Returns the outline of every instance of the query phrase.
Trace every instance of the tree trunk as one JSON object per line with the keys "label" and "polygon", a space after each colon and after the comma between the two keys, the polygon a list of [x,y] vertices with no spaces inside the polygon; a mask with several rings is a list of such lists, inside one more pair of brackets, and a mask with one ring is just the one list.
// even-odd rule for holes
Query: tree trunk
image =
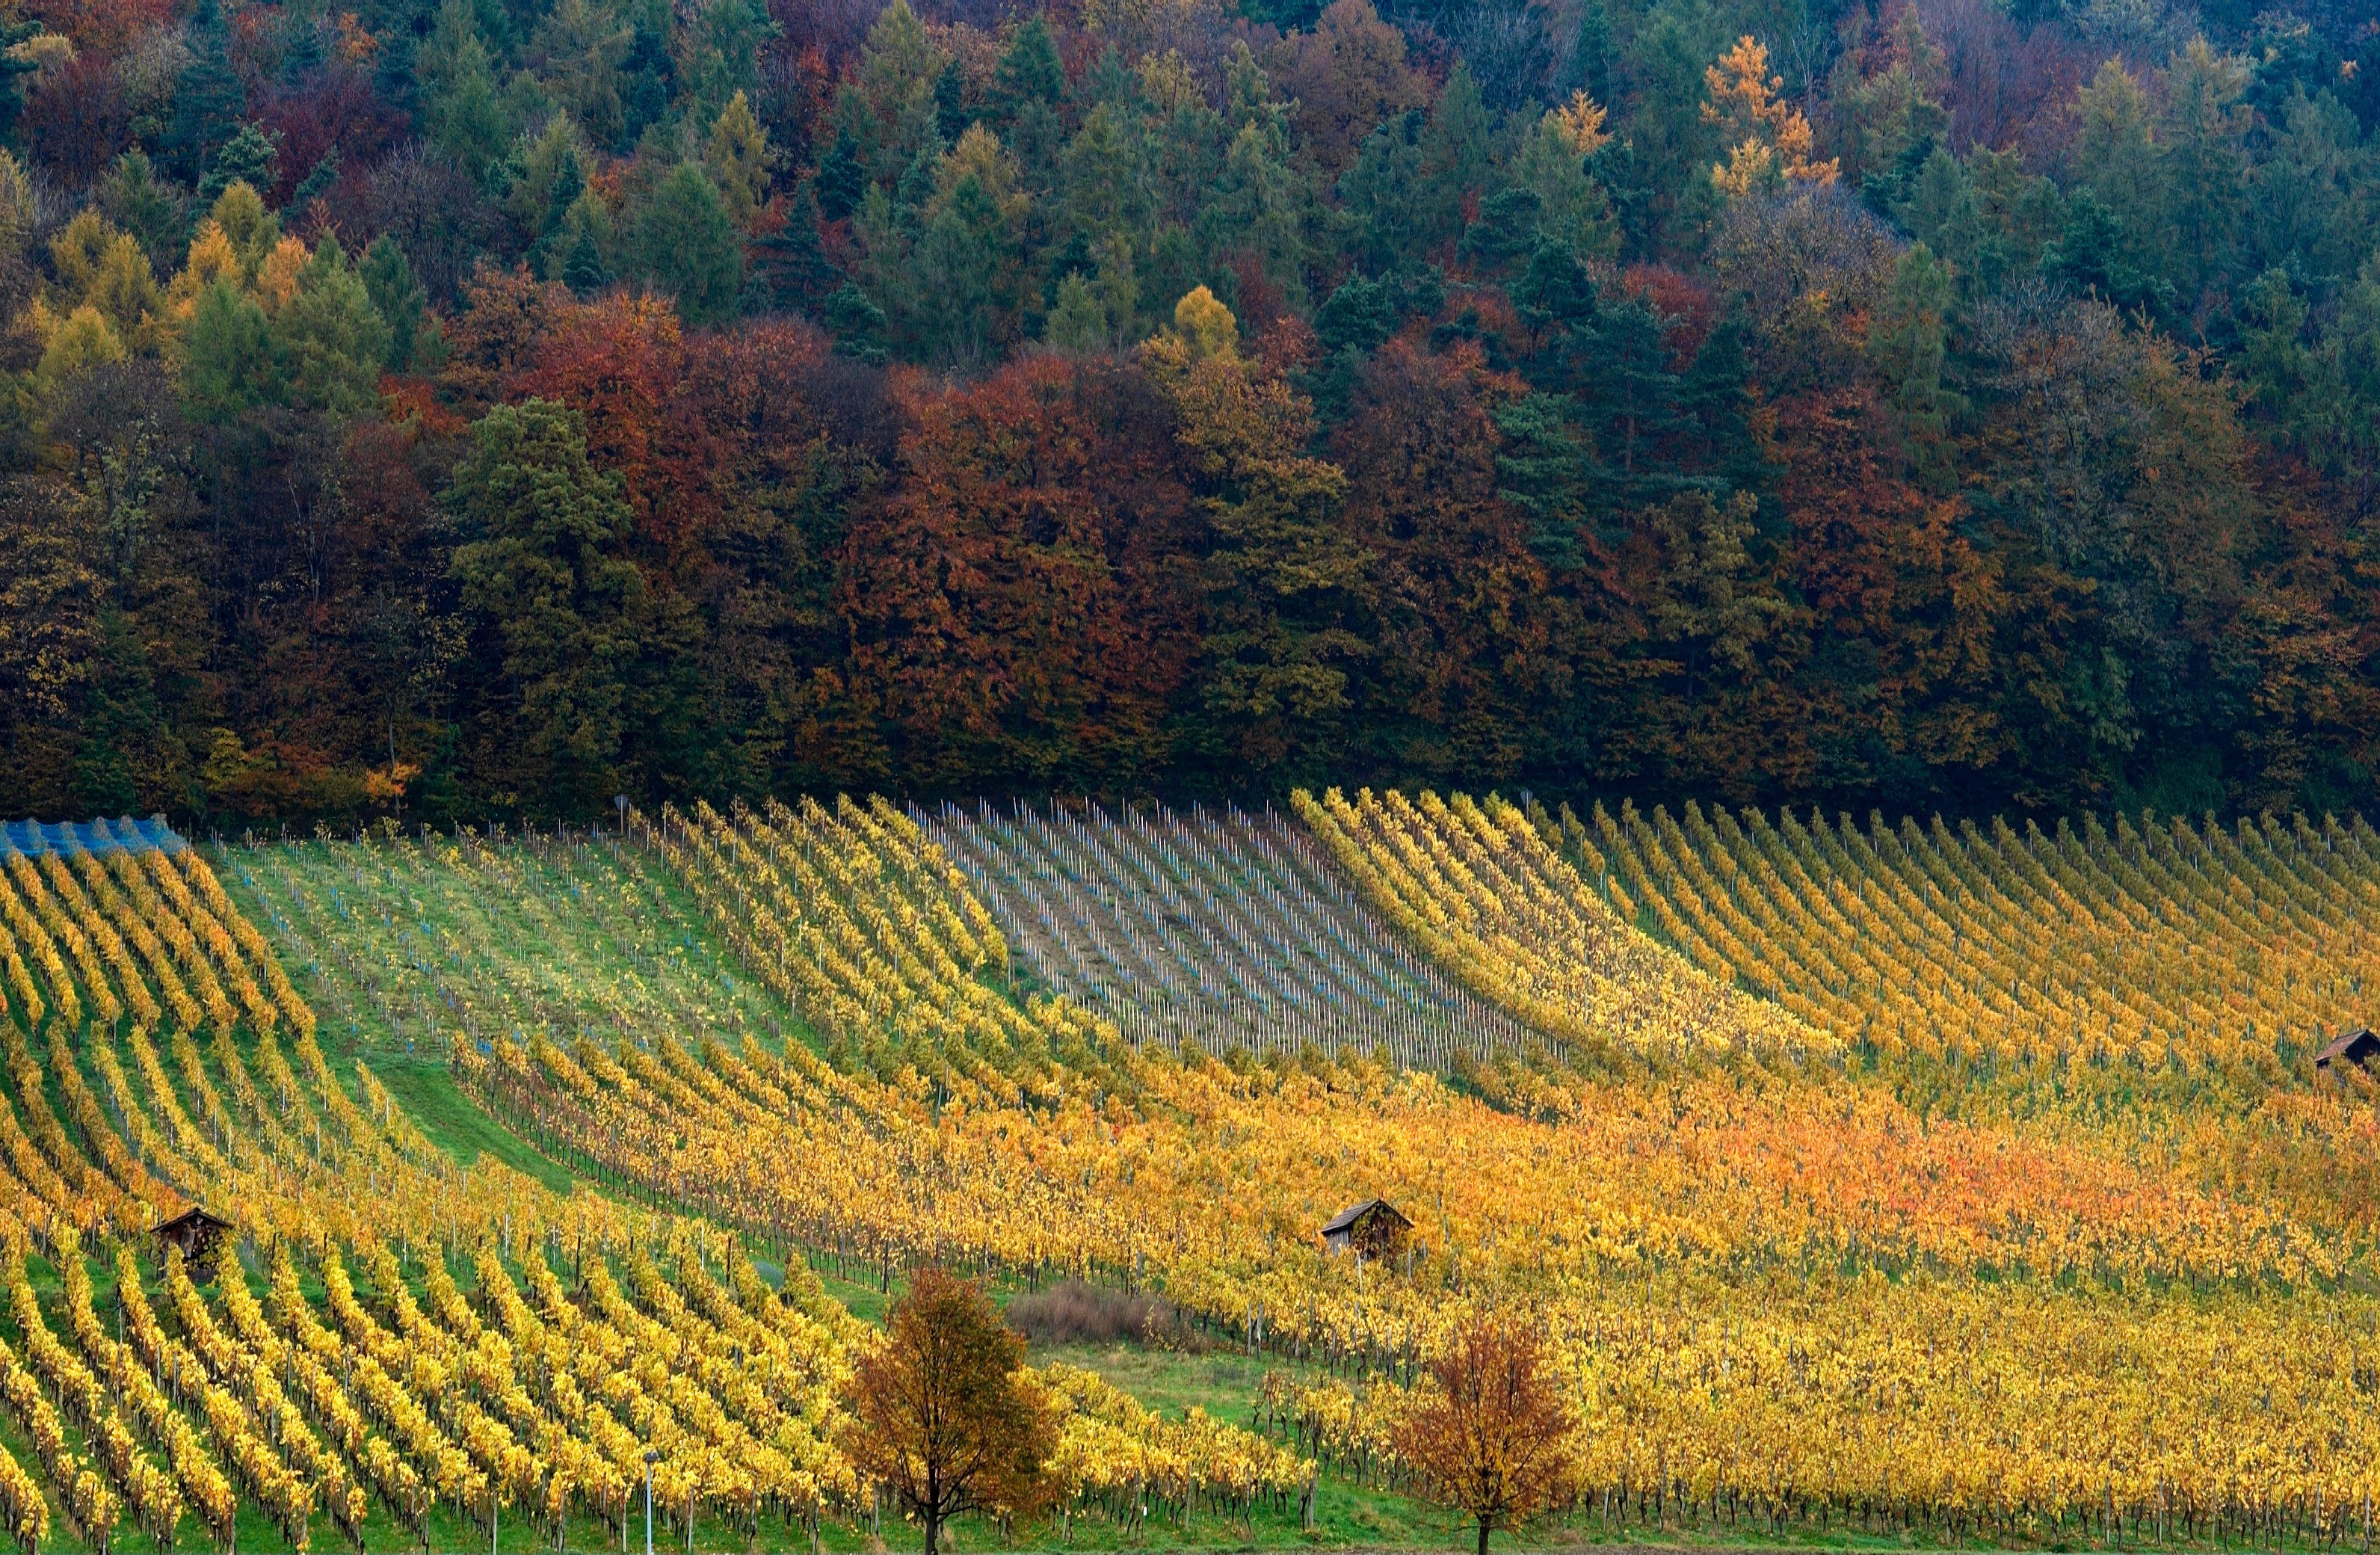
{"label": "tree trunk", "polygon": [[1488,1548],[1491,1526],[1490,1523],[1483,1518],[1478,1525],[1477,1555],[1488,1555]]}

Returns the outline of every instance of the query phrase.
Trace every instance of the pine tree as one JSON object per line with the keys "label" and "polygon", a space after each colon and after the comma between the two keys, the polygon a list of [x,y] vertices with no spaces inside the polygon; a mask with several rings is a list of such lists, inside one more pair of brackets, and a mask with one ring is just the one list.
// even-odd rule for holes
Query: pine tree
{"label": "pine tree", "polygon": [[245,91],[230,57],[229,30],[218,0],[200,0],[187,30],[189,58],[176,83],[167,143],[176,164],[185,176],[195,181],[207,166],[216,148],[236,134],[245,109]]}
{"label": "pine tree", "polygon": [[946,62],[935,79],[933,96],[936,129],[945,142],[954,143],[973,121],[963,102],[964,76],[957,60],[953,58]]}
{"label": "pine tree", "polygon": [[863,199],[868,186],[860,148],[848,130],[840,128],[826,156],[821,160],[815,180],[817,202],[822,216],[829,221],[841,221],[851,215]]}
{"label": "pine tree", "polygon": [[820,246],[819,225],[821,217],[812,180],[804,180],[786,202],[783,225],[760,237],[751,245],[752,273],[767,285],[771,308],[803,311],[816,306],[838,276]]}
{"label": "pine tree", "polygon": [[259,303],[227,280],[219,280],[200,294],[183,341],[182,397],[188,415],[201,425],[221,428],[234,425],[253,410],[277,401],[285,389],[273,349],[268,321]]}
{"label": "pine tree", "polygon": [[1050,29],[1038,12],[1018,29],[997,66],[991,100],[992,113],[1011,121],[1029,103],[1058,104],[1063,98],[1066,84],[1063,70]]}
{"label": "pine tree", "polygon": [[480,178],[502,153],[506,137],[505,115],[498,95],[489,56],[468,0],[444,0],[434,30],[417,53],[415,70],[424,95],[423,125],[431,142],[464,167],[475,178]]}
{"label": "pine tree", "polygon": [[334,237],[325,237],[300,274],[298,291],[272,318],[274,355],[285,365],[292,402],[324,415],[344,418],[357,414],[373,404],[375,387],[389,350],[391,332],[374,306],[367,285],[349,262]]}
{"label": "pine tree", "polygon": [[183,259],[188,238],[188,221],[176,195],[155,176],[154,166],[145,153],[136,148],[120,155],[99,192],[100,203],[112,222],[136,237],[158,271],[169,273]]}
{"label": "pine tree", "polygon": [[289,84],[301,83],[325,64],[327,56],[322,43],[321,19],[301,8],[285,6],[283,16],[283,51],[279,73],[282,82]]}
{"label": "pine tree", "polygon": [[1961,402],[1943,383],[1948,317],[1952,293],[1949,272],[1922,242],[1904,254],[1896,269],[1892,287],[1869,331],[1868,354],[1889,389],[1891,405],[1906,455],[1925,485],[1947,491],[1955,478],[1949,463],[1949,419]]}
{"label": "pine tree", "polygon": [[609,286],[615,278],[604,262],[591,224],[582,221],[570,224],[571,238],[563,258],[560,276],[577,296],[586,298]]}
{"label": "pine tree", "polygon": [[655,189],[638,217],[635,228],[638,271],[676,299],[681,316],[690,324],[719,323],[733,315],[742,288],[744,258],[741,237],[715,185],[698,164],[680,164]]}
{"label": "pine tree", "polygon": [[859,286],[846,280],[828,299],[825,310],[830,329],[836,338],[837,351],[862,361],[882,362],[885,354],[880,341],[887,323],[886,314]]}
{"label": "pine tree", "polygon": [[711,120],[725,108],[732,97],[754,87],[758,79],[757,61],[759,45],[778,31],[764,6],[746,0],[712,0],[701,9],[697,26],[689,30],[691,36],[678,82],[679,105],[695,127]]}
{"label": "pine tree", "polygon": [[340,168],[339,149],[334,145],[326,149],[312,169],[294,187],[286,210],[294,216],[301,216],[315,200],[327,194],[336,180]]}
{"label": "pine tree", "polygon": [[404,372],[414,367],[417,348],[427,317],[427,298],[404,249],[385,233],[376,237],[366,251],[359,273],[370,301],[388,329],[388,341],[382,362],[390,371]]}
{"label": "pine tree", "polygon": [[13,139],[15,125],[24,104],[24,79],[38,69],[38,62],[17,52],[17,47],[44,31],[41,22],[28,20],[0,23],[0,143]]}
{"label": "pine tree", "polygon": [[218,150],[199,185],[198,195],[201,203],[210,206],[234,183],[244,183],[262,196],[275,188],[278,179],[278,150],[276,140],[256,124],[242,125],[237,133]]}
{"label": "pine tree", "polygon": [[1055,304],[1044,323],[1043,339],[1050,345],[1068,351],[1087,352],[1104,349],[1110,343],[1107,312],[1090,285],[1079,272],[1071,272],[1059,282]]}

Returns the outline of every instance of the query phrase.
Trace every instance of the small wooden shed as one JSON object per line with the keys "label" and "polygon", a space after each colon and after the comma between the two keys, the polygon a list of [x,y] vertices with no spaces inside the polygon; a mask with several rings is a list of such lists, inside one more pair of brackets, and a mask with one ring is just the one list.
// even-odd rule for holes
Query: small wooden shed
{"label": "small wooden shed", "polygon": [[229,1221],[213,1215],[200,1205],[193,1205],[190,1209],[152,1228],[152,1233],[166,1245],[180,1249],[192,1281],[202,1283],[212,1277],[222,1241],[237,1228]]}
{"label": "small wooden shed", "polygon": [[2360,1067],[2369,1067],[2372,1060],[2380,1054],[2380,1038],[2365,1027],[2359,1027],[2339,1035],[2319,1051],[2315,1060],[2317,1068],[2331,1068],[2335,1063],[2352,1063]]}
{"label": "small wooden shed", "polygon": [[1392,1257],[1405,1251],[1413,1227],[1411,1221],[1384,1199],[1374,1197],[1342,1211],[1321,1229],[1327,1251],[1333,1254],[1354,1251],[1361,1260]]}

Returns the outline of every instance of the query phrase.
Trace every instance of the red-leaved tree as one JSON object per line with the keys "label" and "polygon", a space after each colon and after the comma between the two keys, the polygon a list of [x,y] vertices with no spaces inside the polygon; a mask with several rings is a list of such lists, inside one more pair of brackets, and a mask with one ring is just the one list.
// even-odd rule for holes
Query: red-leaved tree
{"label": "red-leaved tree", "polygon": [[1548,1367],[1549,1357],[1536,1331],[1494,1319],[1475,1319],[1456,1330],[1430,1367],[1429,1381],[1395,1432],[1396,1450],[1417,1472],[1425,1497],[1476,1524],[1478,1555],[1487,1555],[1492,1532],[1510,1530],[1562,1503],[1572,1491],[1576,1471],[1571,1445],[1574,1419]]}

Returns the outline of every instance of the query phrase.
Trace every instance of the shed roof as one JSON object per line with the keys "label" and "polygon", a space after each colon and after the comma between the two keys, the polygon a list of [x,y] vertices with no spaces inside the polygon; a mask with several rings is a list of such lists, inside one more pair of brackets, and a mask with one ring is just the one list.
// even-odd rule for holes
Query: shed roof
{"label": "shed roof", "polygon": [[205,1209],[202,1205],[194,1205],[181,1213],[161,1222],[152,1228],[152,1234],[164,1234],[182,1229],[202,1226],[223,1231],[237,1229],[231,1222],[214,1215]]}
{"label": "shed roof", "polygon": [[1324,1235],[1349,1229],[1367,1213],[1375,1209],[1384,1211],[1401,1224],[1409,1226],[1413,1223],[1382,1198],[1373,1197],[1361,1202],[1342,1211],[1322,1228]]}
{"label": "shed roof", "polygon": [[2316,1056],[2316,1067],[2327,1067],[2336,1060],[2343,1060],[2360,1064],[2380,1051],[2380,1036],[2376,1036],[2367,1027],[2359,1027],[2342,1033],[2320,1050]]}

